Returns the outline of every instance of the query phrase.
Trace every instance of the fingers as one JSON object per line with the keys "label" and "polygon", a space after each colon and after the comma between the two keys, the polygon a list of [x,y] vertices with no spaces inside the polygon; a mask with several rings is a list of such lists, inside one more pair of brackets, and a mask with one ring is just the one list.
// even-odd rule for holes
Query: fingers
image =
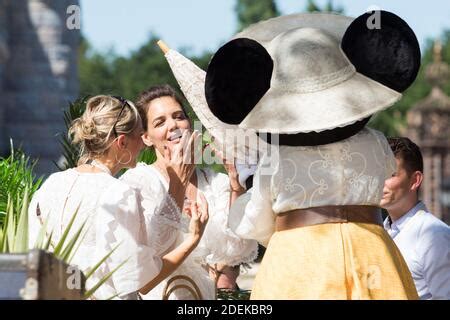
{"label": "fingers", "polygon": [[219,157],[222,157],[222,153],[212,144],[210,144],[210,147],[214,153],[215,154]]}
{"label": "fingers", "polygon": [[192,203],[191,201],[190,207],[191,219],[197,220],[200,219],[199,213],[198,210],[197,204],[194,200]]}
{"label": "fingers", "polygon": [[182,135],[179,143],[174,146],[172,152],[172,159],[175,161],[177,161],[177,159],[183,159],[183,149],[186,142],[189,137],[189,130],[184,130],[182,133]]}
{"label": "fingers", "polygon": [[183,206],[183,212],[184,212],[190,217],[192,217],[192,212],[191,207],[192,203],[189,199],[185,199]]}
{"label": "fingers", "polygon": [[183,146],[185,145],[186,147],[184,154],[183,161],[186,163],[190,164],[194,163],[196,150],[199,145],[199,138],[201,138],[201,136],[199,132],[195,130],[190,136],[188,140],[186,145],[183,142]]}
{"label": "fingers", "polygon": [[[188,145],[189,146],[189,142],[192,138],[192,133],[191,135],[190,130],[184,130],[182,136],[180,140],[180,142],[177,147],[178,147],[179,155],[183,156],[182,155],[186,152],[184,152]],[[183,160],[185,161],[184,157]],[[187,142],[188,144],[186,144]]]}
{"label": "fingers", "polygon": [[194,163],[199,163],[203,153],[202,146],[202,142],[203,136],[199,131],[198,133],[194,140],[194,146],[193,144],[194,150],[193,157]]}
{"label": "fingers", "polygon": [[198,199],[197,200],[200,213],[199,212],[200,220],[203,224],[204,223],[209,219],[208,208],[208,204],[206,199],[203,193],[199,192],[197,196]]}

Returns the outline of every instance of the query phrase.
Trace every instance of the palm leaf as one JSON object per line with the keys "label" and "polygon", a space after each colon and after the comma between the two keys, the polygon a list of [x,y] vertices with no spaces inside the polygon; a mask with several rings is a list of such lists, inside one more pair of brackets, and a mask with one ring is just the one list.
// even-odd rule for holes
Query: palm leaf
{"label": "palm leaf", "polygon": [[86,299],[88,298],[102,285],[121,267],[126,263],[128,259],[124,261],[115,268],[100,279],[98,283],[85,293],[85,297]]}
{"label": "palm leaf", "polygon": [[112,300],[117,297],[120,296],[120,293],[118,293],[106,299],[107,300]]}
{"label": "palm leaf", "polygon": [[45,244],[42,249],[48,251],[50,250],[50,246],[52,245],[53,229],[49,236],[46,243]]}
{"label": "palm leaf", "polygon": [[5,232],[6,236],[6,240],[4,243],[5,247],[4,248],[4,252],[10,252],[14,246],[15,238],[15,226],[16,222],[14,211],[13,203],[10,196],[8,194],[8,198],[7,215],[9,216],[6,223],[6,228]]}
{"label": "palm leaf", "polygon": [[33,248],[41,249],[45,249],[44,242],[47,230],[48,222],[48,220],[46,219],[40,229],[38,236],[34,245]]}
{"label": "palm leaf", "polygon": [[21,204],[24,198],[25,189],[28,188],[28,196],[29,200],[42,183],[42,177],[37,179],[36,178],[33,173],[33,169],[36,164],[36,161],[31,162],[20,149],[14,149],[12,141],[10,141],[11,145],[10,155],[6,158],[0,157],[0,228],[5,224],[7,204],[8,204],[8,197],[10,194],[15,202],[15,207],[19,210],[14,210],[15,214],[19,215],[19,211],[22,206]]}
{"label": "palm leaf", "polygon": [[0,230],[2,230],[1,234],[0,243],[1,244],[0,248],[0,252],[4,253],[8,252],[7,249],[7,227],[9,224],[9,220],[13,218],[6,211],[5,219],[3,224]]}
{"label": "palm leaf", "polygon": [[73,102],[69,102],[69,105],[68,109],[64,111],[64,117],[65,129],[60,135],[59,141],[62,147],[62,154],[65,160],[62,166],[59,166],[56,162],[55,164],[60,171],[70,168],[76,167],[79,156],[79,150],[78,146],[72,144],[72,137],[69,137],[68,132],[72,122],[77,118],[81,116],[85,110],[87,101],[91,96],[85,96],[80,98],[79,98]]}
{"label": "palm leaf", "polygon": [[76,246],[72,252],[67,258],[66,262],[69,264],[70,264],[78,251],[79,248],[83,242],[85,235],[86,237],[87,232],[85,232],[81,237]]}
{"label": "palm leaf", "polygon": [[120,244],[120,243],[116,246],[107,254],[94,266],[87,272],[85,273],[86,279],[90,278],[94,273],[100,266],[102,263],[106,261],[118,247]]}
{"label": "palm leaf", "polygon": [[[78,240],[83,230],[85,225],[86,225],[87,219],[86,219],[80,227],[75,233],[74,235],[67,244],[62,251],[59,257],[62,260],[67,262],[67,261],[69,257],[72,253],[72,251],[77,243]],[[79,246],[77,246],[78,250]]]}
{"label": "palm leaf", "polygon": [[[28,251],[28,212],[27,212],[29,201],[28,197],[29,197],[28,185],[25,189],[24,197],[21,203],[20,202],[21,207],[20,216],[18,217],[19,221],[15,233],[15,240],[13,250],[13,252],[18,253],[23,253]],[[19,209],[19,207],[16,208]]]}
{"label": "palm leaf", "polygon": [[66,227],[63,232],[60,239],[56,245],[53,251],[53,254],[57,257],[59,257],[63,248],[64,244],[69,233],[71,229],[79,210],[81,203],[80,203],[74,213],[71,219]]}

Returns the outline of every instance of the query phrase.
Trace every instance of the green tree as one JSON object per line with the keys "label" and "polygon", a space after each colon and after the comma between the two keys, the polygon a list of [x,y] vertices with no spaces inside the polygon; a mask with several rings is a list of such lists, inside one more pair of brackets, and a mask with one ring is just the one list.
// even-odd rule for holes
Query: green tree
{"label": "green tree", "polygon": [[[413,85],[404,92],[402,99],[393,106],[384,111],[379,113],[371,119],[368,126],[378,129],[388,136],[398,136],[406,126],[406,115],[409,109],[419,101],[425,98],[431,92],[431,86],[426,79],[425,74],[426,67],[433,61],[433,49],[434,41],[429,39],[424,47],[426,47],[422,54],[421,68]],[[442,60],[450,65],[450,30],[446,30],[440,38],[442,43]],[[447,81],[443,88],[447,95],[450,95],[450,81]]]}
{"label": "green tree", "polygon": [[[163,54],[156,44],[160,37],[152,33],[146,43],[137,50],[131,53],[129,57],[118,56],[111,50],[105,53],[96,52],[91,47],[85,38],[83,39],[79,53],[80,97],[89,96],[99,94],[114,94],[123,96],[134,102],[140,92],[153,85],[164,84],[169,84],[177,89],[178,85]],[[209,51],[197,56],[188,57],[205,70],[212,55]],[[183,97],[181,92],[178,89],[179,95]]]}
{"label": "green tree", "polygon": [[305,10],[308,12],[329,12],[342,13],[345,11],[344,10],[341,6],[337,7],[334,6],[332,0],[329,0],[326,5],[322,8],[321,8],[316,4],[314,0],[308,0],[308,2]]}
{"label": "green tree", "polygon": [[274,1],[272,0],[260,0],[256,1],[252,0],[237,0],[235,10],[237,14],[238,24],[238,31],[242,30],[248,26],[254,23],[268,19],[280,15],[280,14]]}
{"label": "green tree", "polygon": [[[131,100],[135,100],[139,92],[153,85],[167,83],[173,86],[182,95],[178,89],[178,85],[162,53],[156,44],[158,38],[155,34],[151,34],[147,42],[140,48],[127,57],[119,56],[112,50],[104,53],[96,52],[84,38],[80,47],[79,69],[80,85],[80,96],[100,94],[119,94]],[[406,123],[406,114],[410,107],[423,98],[430,92],[431,86],[426,82],[424,71],[427,64],[432,61],[432,43],[431,39],[426,45],[422,57],[422,67],[415,82],[404,94],[403,98],[395,105],[371,118],[369,125],[383,132],[387,135],[398,135]],[[237,0],[235,8],[238,20],[238,28],[241,30],[251,24],[280,15],[274,0],[261,0],[257,1],[245,0]],[[335,6],[330,0],[323,7],[319,7],[314,0],[309,0],[304,11],[338,12],[343,14],[344,8]],[[197,56],[190,55],[185,52],[181,52],[205,70],[213,53],[207,52]],[[444,32],[442,39],[443,48],[442,53],[444,62],[450,63],[450,30]],[[450,94],[450,82],[444,87],[444,91]],[[190,116],[195,119],[192,109],[188,106]]]}
{"label": "green tree", "polygon": [[91,46],[87,40],[83,36],[79,49],[79,63],[78,67],[80,88],[80,96],[93,95],[103,93],[107,94],[110,93],[117,92],[119,88],[118,88],[113,69],[112,62],[117,58],[114,52],[111,49],[109,52],[103,53],[96,52]]}

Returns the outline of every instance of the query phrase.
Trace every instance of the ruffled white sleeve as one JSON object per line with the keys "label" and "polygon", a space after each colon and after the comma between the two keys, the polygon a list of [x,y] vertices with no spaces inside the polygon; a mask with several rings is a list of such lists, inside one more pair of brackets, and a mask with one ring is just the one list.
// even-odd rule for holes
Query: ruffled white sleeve
{"label": "ruffled white sleeve", "polygon": [[134,169],[128,170],[120,179],[131,186],[138,195],[140,204],[143,210],[143,214],[146,228],[147,243],[155,249],[158,255],[162,256],[170,250],[176,242],[179,236],[179,231],[187,231],[188,225],[181,217],[181,211],[160,180],[159,176],[154,173],[151,168],[147,168],[142,165]]}
{"label": "ruffled white sleeve", "polygon": [[208,199],[214,199],[214,204],[208,207],[215,211],[210,213],[210,218],[203,237],[209,252],[206,258],[206,262],[211,265],[217,263],[233,266],[242,263],[248,263],[256,259],[258,251],[258,245],[255,240],[243,239],[239,237],[228,228],[228,223],[230,195],[230,183],[227,175],[220,173],[216,173],[211,170],[204,170],[206,177],[210,183],[212,195],[208,195]]}
{"label": "ruffled white sleeve", "polygon": [[241,218],[238,214],[234,214],[232,218],[239,221],[229,221],[229,225],[238,236],[248,239],[254,239],[266,247],[275,229],[275,220],[276,216],[272,206],[275,199],[273,181],[273,176],[275,169],[271,167],[271,162],[269,157],[263,156],[254,175],[253,186],[249,191],[251,194],[250,199],[244,208],[237,208],[234,204],[232,209],[234,213],[241,210]]}
{"label": "ruffled white sleeve", "polygon": [[[159,274],[162,266],[162,261],[156,254],[154,249],[145,245],[143,239],[142,220],[143,220],[140,206],[135,193],[131,188],[123,183],[118,182],[106,190],[100,198],[95,220],[96,236],[96,248],[94,257],[94,261],[99,261],[116,247],[113,253],[101,267],[100,273],[104,275],[113,270],[123,263],[113,274],[111,278],[117,294],[124,295],[134,292],[138,290]],[[108,297],[98,297],[103,299]]]}

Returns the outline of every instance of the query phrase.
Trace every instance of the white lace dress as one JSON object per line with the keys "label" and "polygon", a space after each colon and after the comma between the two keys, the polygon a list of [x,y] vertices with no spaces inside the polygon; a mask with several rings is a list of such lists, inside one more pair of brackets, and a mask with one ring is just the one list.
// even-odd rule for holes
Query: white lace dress
{"label": "white lace dress", "polygon": [[275,231],[275,219],[277,214],[297,209],[334,205],[356,205],[379,206],[385,179],[390,178],[396,170],[396,164],[394,156],[384,135],[377,131],[369,128],[365,128],[350,138],[338,142],[325,145],[310,147],[298,147],[280,146],[279,151],[262,157],[255,174],[253,187],[250,191],[250,200],[243,209],[241,202],[241,207],[231,212],[241,213],[241,216],[233,216],[235,221],[229,223],[235,233],[244,238],[255,239],[267,247],[270,238]]}
{"label": "white lace dress", "polygon": [[[208,264],[222,263],[230,266],[253,261],[257,255],[257,242],[252,240],[245,240],[239,238],[227,229],[230,194],[229,180],[227,175],[215,172],[208,169],[201,170],[197,168],[198,190],[203,193],[208,202],[209,215],[210,217],[203,236],[198,246],[176,271],[169,278],[179,275],[184,275],[192,278],[199,288],[203,299],[215,299],[215,285],[203,265]],[[189,219],[186,215],[182,215],[177,205],[167,192],[169,185],[163,176],[153,166],[140,163],[135,168],[128,171],[120,178],[133,187],[141,197],[140,201],[144,211],[145,222],[147,227],[148,244],[155,248],[159,255],[162,256],[175,248],[187,235]],[[142,298],[146,299],[161,299],[168,279],[167,279]],[[192,294],[184,288],[173,292],[168,298],[173,300],[189,299],[193,298]],[[184,281],[178,281],[180,285]]]}
{"label": "white lace dress", "polygon": [[53,248],[60,239],[67,225],[78,208],[77,216],[68,236],[68,241],[86,220],[86,227],[80,245],[71,262],[83,271],[87,271],[96,264],[115,247],[119,245],[112,255],[88,281],[86,285],[89,289],[104,275],[126,260],[128,261],[114,273],[111,278],[96,291],[94,295],[96,299],[107,299],[117,295],[123,298],[132,297],[133,293],[157,275],[161,271],[162,262],[153,249],[142,244],[146,238],[142,220],[142,211],[134,191],[126,184],[105,173],[81,173],[73,169],[51,174],[38,191],[34,195],[29,208],[29,239],[30,247],[34,246],[43,223],[47,223],[47,235],[53,232],[52,238]]}

